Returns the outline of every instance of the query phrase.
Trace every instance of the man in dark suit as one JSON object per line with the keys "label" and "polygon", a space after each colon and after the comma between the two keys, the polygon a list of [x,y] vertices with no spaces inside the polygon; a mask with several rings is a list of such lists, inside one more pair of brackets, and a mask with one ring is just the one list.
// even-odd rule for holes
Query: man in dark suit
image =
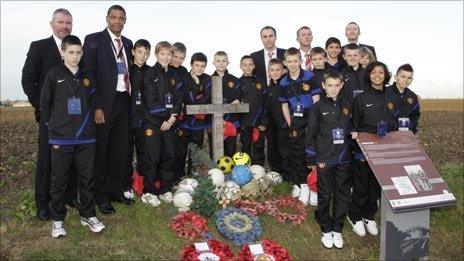
{"label": "man in dark suit", "polygon": [[[359,43],[358,39],[360,34],[360,28],[358,24],[354,22],[349,22],[345,29],[345,34],[347,38],[348,44],[353,43],[354,43],[361,47],[365,47],[372,51],[372,52],[377,59],[375,48],[372,46],[368,45]],[[341,54],[343,54],[343,49],[346,45],[342,47],[342,51]]]}
{"label": "man in dark suit", "polygon": [[277,58],[283,61],[285,49],[277,48],[275,44],[277,39],[275,27],[274,29],[272,26],[266,26],[261,29],[260,34],[263,45],[264,45],[264,49],[251,53],[250,55],[253,59],[255,63],[255,69],[254,74],[259,78],[266,81],[269,85],[269,78],[268,74],[267,69],[269,62],[272,58]]}
{"label": "man in dark suit", "polygon": [[97,125],[97,144],[95,164],[95,198],[97,205],[102,213],[106,214],[115,213],[114,209],[110,201],[117,201],[127,204],[132,204],[134,200],[125,198],[123,194],[123,178],[126,173],[129,138],[130,94],[129,66],[132,60],[131,50],[133,46],[132,41],[121,35],[126,19],[126,13],[124,8],[118,5],[113,5],[108,10],[106,18],[107,26],[103,31],[87,35],[84,44],[84,54],[83,59],[85,68],[94,74],[96,81],[96,103],[94,115],[94,120]]}
{"label": "man in dark suit", "polygon": [[[35,177],[35,200],[37,211],[37,216],[39,219],[46,220],[50,218],[49,202],[50,200],[51,156],[50,146],[48,143],[48,130],[44,120],[40,116],[40,98],[43,83],[49,70],[62,64],[62,58],[60,52],[61,40],[72,32],[72,15],[67,9],[58,9],[54,11],[50,25],[54,34],[51,37],[32,42],[30,46],[22,72],[22,85],[24,92],[27,96],[29,101],[35,110],[35,118],[39,125],[38,153]],[[77,176],[75,171],[71,170],[71,177],[67,192],[67,204],[76,208],[77,186]]]}

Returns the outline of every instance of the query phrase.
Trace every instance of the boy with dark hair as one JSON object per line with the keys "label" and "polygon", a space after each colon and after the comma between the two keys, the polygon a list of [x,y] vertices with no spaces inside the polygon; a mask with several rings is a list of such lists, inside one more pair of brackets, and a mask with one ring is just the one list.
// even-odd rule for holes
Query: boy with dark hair
{"label": "boy with dark hair", "polygon": [[312,62],[313,70],[312,69],[313,76],[311,80],[312,86],[321,89],[321,93],[322,91],[322,85],[324,74],[326,71],[325,66],[327,59],[327,54],[323,48],[319,47],[315,47],[311,50],[310,54],[310,58]]}
{"label": "boy with dark hair", "polygon": [[[266,127],[262,121],[264,114],[264,107],[267,89],[266,82],[252,73],[255,68],[253,57],[246,55],[241,58],[240,65],[243,74],[239,79],[241,90],[241,102],[245,103],[249,103],[249,113],[240,113],[240,139],[242,146],[242,151],[250,155],[253,165],[257,164],[263,166],[265,158],[264,151],[264,138]],[[259,132],[259,136],[257,140],[253,141],[253,132],[255,131]]]}
{"label": "boy with dark hair", "polygon": [[287,181],[291,181],[291,143],[289,135],[289,127],[283,116],[282,106],[279,100],[280,91],[279,82],[284,74],[284,66],[281,60],[274,58],[269,61],[268,72],[271,78],[270,84],[268,88],[265,106],[265,113],[264,118],[267,119],[266,133],[267,143],[267,152],[268,160],[271,170],[282,174],[284,179]]}
{"label": "boy with dark hair", "polygon": [[145,136],[143,126],[143,119],[145,111],[142,101],[142,89],[144,74],[150,68],[146,64],[150,54],[151,46],[147,40],[143,39],[140,39],[135,42],[133,49],[131,50],[133,57],[133,62],[130,68],[131,94],[131,115],[129,137],[129,149],[128,174],[124,181],[124,197],[130,199],[134,199],[134,193],[131,187],[131,179],[133,171],[133,161],[134,145],[136,150],[136,168],[140,176],[144,176],[145,158],[144,152],[145,142]]}
{"label": "boy with dark hair", "polygon": [[[146,156],[146,171],[144,181],[144,193],[141,198],[142,202],[154,207],[158,206],[161,202],[159,201],[172,202],[172,196],[171,190],[176,180],[176,160],[175,155],[176,147],[175,145],[176,133],[173,126],[181,109],[181,99],[175,95],[175,89],[169,77],[169,72],[172,68],[169,65],[172,55],[172,46],[169,42],[163,41],[157,44],[155,48],[155,56],[157,60],[156,64],[145,73],[143,89],[143,101],[146,108],[145,121]],[[160,181],[160,187],[155,187],[155,181]]]}
{"label": "boy with dark hair", "polygon": [[[213,64],[216,69],[212,76],[221,76],[222,80],[223,104],[231,103],[233,104],[240,103],[240,85],[237,78],[228,72],[227,67],[229,64],[228,55],[223,51],[217,51],[214,55],[214,59]],[[232,157],[236,150],[236,136],[230,136],[224,139],[224,155]],[[228,113],[223,116],[224,121],[234,125],[235,127],[239,126],[238,118],[237,114]]]}
{"label": "boy with dark hair", "polygon": [[308,115],[309,111],[313,104],[319,100],[320,89],[310,85],[313,75],[311,72],[301,69],[301,55],[299,50],[295,48],[289,48],[285,53],[285,58],[284,62],[289,72],[281,79],[280,83],[281,93],[279,99],[282,104],[283,115],[289,127],[290,125],[292,142],[292,162],[293,160],[292,177],[293,187],[292,196],[296,197],[298,195],[299,199],[303,204],[307,205],[309,200],[309,188],[306,182],[306,178],[308,174],[308,170],[306,166],[304,142]]}
{"label": "boy with dark hair", "polygon": [[184,61],[186,57],[186,47],[183,43],[179,42],[177,42],[173,44],[173,48],[172,57],[170,64],[175,72],[180,74],[181,77],[186,79],[188,75],[188,71],[187,70],[182,64]]}
{"label": "boy with dark hair", "polygon": [[325,67],[328,70],[333,70],[339,72],[342,70],[345,65],[345,63],[341,56],[341,43],[339,39],[334,37],[329,37],[331,38],[328,38],[325,44],[325,48],[328,56],[327,61]]}
{"label": "boy with dark hair", "polygon": [[342,74],[345,80],[344,86],[342,90],[342,94],[344,98],[347,102],[352,102],[355,97],[361,93],[368,89],[368,87],[364,81],[365,71],[360,64],[360,53],[359,46],[353,43],[345,46],[343,50],[343,57],[347,63],[346,67],[342,70]]}
{"label": "boy with dark hair", "polygon": [[[321,240],[322,244],[327,248],[332,248],[333,245],[338,248],[343,248],[343,243],[342,232],[344,219],[347,213],[350,195],[351,179],[350,168],[351,154],[348,142],[348,136],[350,120],[351,108],[350,104],[343,101],[339,94],[343,86],[343,78],[341,74],[330,70],[325,76],[322,84],[326,94],[321,100],[312,107],[309,114],[305,143],[307,156],[310,158],[310,164],[316,164],[318,175],[318,206],[315,215],[316,219],[320,225],[323,233]],[[331,204],[333,210],[330,216]]]}
{"label": "boy with dark hair", "polygon": [[74,163],[78,173],[79,183],[79,192],[81,204],[79,210],[81,224],[88,227],[94,232],[99,233],[106,227],[96,218],[94,196],[94,171],[95,143],[95,125],[91,118],[94,107],[95,84],[93,76],[80,68],[79,63],[83,53],[80,39],[72,34],[63,38],[61,46],[64,64],[50,70],[44,82],[40,103],[41,115],[45,120],[49,134],[49,143],[51,147],[51,163],[52,167],[51,182],[51,201],[52,237],[66,236],[67,233],[63,225],[66,214],[65,199],[65,193],[68,183],[70,166]]}
{"label": "boy with dark hair", "polygon": [[408,88],[413,80],[413,67],[409,64],[403,64],[398,68],[394,77],[395,81],[393,84],[386,89],[387,102],[392,104],[394,109],[394,116],[397,121],[398,126],[398,130],[403,131],[411,130],[416,135],[420,114],[420,107],[418,98],[416,94]]}
{"label": "boy with dark hair", "polygon": [[[192,68],[185,82],[186,85],[183,99],[184,105],[207,104],[211,104],[211,88],[212,90],[211,78],[208,74],[204,73],[207,63],[207,57],[202,53],[199,52],[192,55],[190,64]],[[210,115],[202,114],[187,115],[185,107],[183,111],[184,116],[180,124],[179,136],[180,138],[182,158],[181,166],[185,166],[185,160],[187,156],[188,148],[188,143],[195,143],[199,148],[203,148],[205,130],[211,129],[211,120]],[[212,154],[212,149],[210,145],[210,154]],[[189,173],[190,171],[190,165],[189,167]]]}

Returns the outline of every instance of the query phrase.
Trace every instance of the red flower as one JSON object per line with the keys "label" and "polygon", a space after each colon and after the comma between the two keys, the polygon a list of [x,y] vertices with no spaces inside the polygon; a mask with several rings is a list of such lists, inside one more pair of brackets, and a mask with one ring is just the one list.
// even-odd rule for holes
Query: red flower
{"label": "red flower", "polygon": [[188,212],[181,212],[176,215],[173,219],[171,225],[171,229],[179,236],[185,238],[192,239],[201,236],[206,232],[207,228],[207,222],[205,218],[199,215],[194,212],[190,211]]}
{"label": "red flower", "polygon": [[257,215],[262,213],[266,211],[266,207],[261,203],[257,201],[253,200],[239,200],[241,199],[234,201],[234,206],[237,208],[239,208],[248,212],[254,215]]}
{"label": "red flower", "polygon": [[[230,261],[234,260],[234,255],[229,246],[226,244],[216,240],[209,240],[208,243],[209,248],[211,253],[215,254],[215,255],[219,256],[220,260],[221,261]],[[194,261],[198,260],[198,256],[199,254],[196,250],[194,244],[190,244],[182,249],[181,254],[181,260],[190,261]]]}
{"label": "red flower", "polygon": [[[265,254],[272,256],[275,260],[276,261],[288,261],[292,260],[290,255],[286,249],[275,241],[265,239],[261,241],[261,243],[262,247]],[[255,259],[252,255],[248,244],[245,244],[242,248],[241,252],[239,254],[239,260],[242,261],[252,261]]]}
{"label": "red flower", "polygon": [[[276,218],[279,223],[283,223],[290,222],[295,225],[301,224],[307,217],[307,208],[301,202],[296,199],[289,196],[283,196],[281,197],[265,201],[265,205],[267,210],[267,214]],[[279,208],[286,207],[292,210],[293,213],[282,212]]]}

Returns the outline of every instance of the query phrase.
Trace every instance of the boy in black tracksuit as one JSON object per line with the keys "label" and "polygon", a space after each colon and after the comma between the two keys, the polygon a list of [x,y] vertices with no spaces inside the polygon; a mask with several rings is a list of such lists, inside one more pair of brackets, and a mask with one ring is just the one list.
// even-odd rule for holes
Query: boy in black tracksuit
{"label": "boy in black tracksuit", "polygon": [[145,111],[142,100],[142,86],[145,72],[150,68],[146,63],[146,62],[149,57],[151,46],[149,42],[144,39],[139,39],[134,45],[132,52],[134,60],[130,68],[131,94],[131,110],[129,138],[129,149],[128,174],[125,180],[124,189],[124,197],[131,199],[135,197],[132,189],[131,180],[132,174],[134,170],[132,163],[133,161],[134,145],[136,150],[136,154],[137,170],[140,176],[144,176],[145,160],[146,155],[144,155],[145,139],[145,133],[143,127],[144,123],[143,122]]}
{"label": "boy in black tracksuit", "polygon": [[291,181],[291,144],[289,128],[284,118],[282,110],[282,106],[279,100],[280,91],[279,82],[283,75],[283,70],[284,66],[281,60],[274,58],[269,61],[268,69],[268,73],[271,78],[270,84],[267,91],[267,95],[265,105],[265,114],[263,118],[264,122],[267,119],[266,127],[267,151],[268,160],[271,170],[282,174],[284,179],[287,181]]}
{"label": "boy in black tracksuit", "polygon": [[[191,58],[191,63],[192,69],[187,78],[185,84],[185,90],[183,100],[184,105],[211,104],[211,93],[212,85],[210,76],[204,73],[205,67],[206,69],[207,59],[203,53],[194,53]],[[205,130],[211,130],[211,119],[210,115],[202,114],[186,115],[186,107],[184,106],[183,114],[183,118],[180,124],[179,134],[181,146],[182,160],[181,165],[185,167],[185,161],[187,157],[188,147],[189,142],[197,145],[199,149],[203,148]],[[188,165],[188,172],[190,173],[192,167]],[[212,146],[210,146],[210,154],[212,154]],[[211,137],[210,132],[207,137]]]}
{"label": "boy in black tracksuit", "polygon": [[[349,142],[349,131],[351,107],[349,103],[343,101],[339,94],[343,84],[343,78],[340,73],[334,72],[328,72],[324,80],[323,85],[326,92],[326,96],[321,98],[321,100],[312,107],[309,114],[305,143],[307,156],[310,160],[311,165],[317,164],[318,180],[318,207],[315,213],[316,219],[320,225],[323,233],[321,240],[325,247],[330,248],[334,245],[340,249],[343,245],[343,241],[341,233],[343,228],[343,222],[347,212],[349,203],[351,182],[350,164],[351,160],[351,154]],[[330,213],[332,199],[333,197],[332,210],[332,216]]]}
{"label": "boy in black tracksuit", "polygon": [[420,107],[417,95],[408,88],[413,79],[413,70],[412,66],[408,64],[404,64],[399,67],[396,73],[394,84],[386,88],[387,104],[390,103],[393,105],[393,115],[397,122],[399,131],[405,131],[410,130],[416,135],[420,114]]}
{"label": "boy in black tracksuit", "polygon": [[359,46],[355,44],[347,44],[344,49],[344,57],[346,61],[347,65],[343,68],[342,73],[345,82],[342,90],[342,94],[344,98],[347,102],[352,102],[355,97],[366,90],[370,88],[364,81],[365,70],[359,62],[360,60],[360,55]]}
{"label": "boy in black tracksuit", "polygon": [[[357,138],[357,133],[361,132],[378,133],[379,128],[384,131],[393,131],[397,129],[396,122],[393,116],[393,107],[387,102],[386,85],[390,79],[387,66],[380,62],[376,61],[369,64],[366,68],[366,74],[365,81],[370,88],[357,96],[352,103],[353,138]],[[365,226],[370,234],[377,235],[378,231],[374,216],[378,209],[377,201],[380,196],[380,187],[373,173],[363,155],[357,143],[354,150],[354,162],[352,165],[353,185],[353,189],[349,212],[348,214],[350,223],[353,227],[354,232],[360,236],[365,236]],[[383,71],[383,75],[379,73]]]}
{"label": "boy in black tracksuit", "polygon": [[96,218],[94,196],[94,179],[95,137],[95,126],[93,121],[94,95],[95,90],[94,79],[91,75],[79,68],[79,62],[82,55],[82,45],[78,37],[70,35],[63,38],[62,45],[64,64],[50,70],[44,82],[41,98],[41,116],[45,119],[49,134],[49,143],[51,147],[52,170],[51,189],[51,207],[52,237],[66,236],[66,231],[63,225],[63,221],[66,215],[65,196],[69,176],[68,172],[73,162],[78,173],[79,183],[79,192],[81,204],[79,210],[82,225],[87,226],[94,232],[99,232],[106,227]]}
{"label": "boy in black tracksuit", "polygon": [[328,70],[337,72],[341,72],[343,68],[344,68],[346,63],[345,62],[342,58],[340,54],[341,54],[341,43],[339,39],[335,37],[329,37],[326,42],[325,45],[325,49],[327,53],[327,60],[325,64],[325,69]]}
{"label": "boy in black tracksuit", "polygon": [[[157,44],[155,48],[155,55],[157,59],[157,63],[146,72],[142,92],[144,105],[146,109],[145,119],[146,158],[146,170],[144,182],[144,193],[142,196],[142,202],[154,207],[160,204],[159,198],[166,202],[172,202],[172,193],[170,192],[176,180],[176,170],[175,165],[177,164],[175,155],[176,147],[175,145],[176,133],[173,127],[181,108],[181,97],[176,96],[176,82],[172,82],[169,76],[169,72],[172,68],[168,65],[172,56],[172,46],[169,42],[162,41]],[[161,185],[155,188],[154,183],[159,180]]]}
{"label": "boy in black tracksuit", "polygon": [[295,48],[290,48],[285,53],[285,63],[289,72],[280,80],[280,87],[281,93],[279,99],[282,104],[282,108],[285,119],[291,130],[292,150],[292,178],[293,188],[292,195],[299,195],[299,200],[306,205],[309,203],[309,196],[310,192],[306,180],[309,172],[306,166],[305,151],[304,145],[307,121],[310,108],[319,100],[320,89],[315,87],[311,86],[312,73],[301,69],[301,58],[299,50]]}
{"label": "boy in black tracksuit", "polygon": [[323,48],[319,47],[315,47],[311,49],[310,54],[311,61],[313,65],[313,69],[311,72],[313,73],[313,77],[311,79],[311,86],[318,88],[321,90],[321,96],[325,96],[325,93],[323,88],[322,85],[324,74],[327,70],[326,71],[325,66],[327,58],[327,54]]}
{"label": "boy in black tracksuit", "polygon": [[[252,74],[255,67],[254,61],[250,56],[246,55],[241,58],[240,66],[244,74],[239,79],[241,91],[241,103],[249,103],[249,112],[240,114],[240,139],[242,146],[241,151],[247,153],[251,158],[251,163],[254,165],[259,165],[263,166],[265,158],[264,151],[264,137],[266,128],[262,119],[264,115],[264,107],[266,96],[267,87],[265,81]],[[256,141],[253,141],[253,132],[257,132],[260,134]]]}
{"label": "boy in black tracksuit", "polygon": [[[228,56],[224,51],[219,51],[215,53],[213,63],[216,69],[212,76],[222,76],[222,86],[223,102],[224,104],[233,103],[239,103],[240,95],[241,88],[237,78],[231,74],[228,73],[227,67],[229,63]],[[230,136],[224,139],[224,155],[227,156],[232,157],[236,150],[236,136]],[[232,113],[228,113],[223,116],[224,121],[228,122],[233,124],[236,129],[239,125],[239,119],[237,114]]]}

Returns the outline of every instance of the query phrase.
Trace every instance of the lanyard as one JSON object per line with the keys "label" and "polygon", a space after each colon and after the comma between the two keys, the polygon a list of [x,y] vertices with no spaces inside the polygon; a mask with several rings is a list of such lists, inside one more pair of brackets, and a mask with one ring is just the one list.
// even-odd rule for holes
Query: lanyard
{"label": "lanyard", "polygon": [[121,49],[120,47],[119,52],[116,48],[114,44],[114,40],[111,40],[111,43],[112,49],[116,59],[117,60],[122,59],[120,58],[124,59],[124,57],[123,52],[122,52],[124,48],[123,47],[122,39],[120,39],[121,43]]}

